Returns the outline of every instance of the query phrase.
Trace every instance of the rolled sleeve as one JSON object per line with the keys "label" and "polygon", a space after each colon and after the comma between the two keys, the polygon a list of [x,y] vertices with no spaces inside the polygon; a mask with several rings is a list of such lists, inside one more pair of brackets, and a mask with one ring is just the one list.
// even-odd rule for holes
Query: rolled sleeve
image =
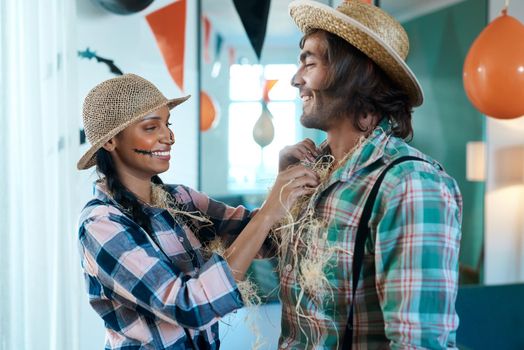
{"label": "rolled sleeve", "polygon": [[387,197],[386,209],[377,227],[375,255],[377,290],[384,318],[386,335],[390,342],[391,349],[456,349],[455,340],[455,333],[458,326],[458,317],[455,310],[455,303],[458,287],[458,263],[461,232],[461,201],[458,187],[437,173],[417,172],[402,178]]}
{"label": "rolled sleeve", "polygon": [[213,254],[209,260],[204,264],[199,276],[198,283],[200,283],[207,300],[211,300],[210,305],[216,315],[224,316],[229,313],[243,306],[243,302],[230,268],[226,261],[219,254]]}

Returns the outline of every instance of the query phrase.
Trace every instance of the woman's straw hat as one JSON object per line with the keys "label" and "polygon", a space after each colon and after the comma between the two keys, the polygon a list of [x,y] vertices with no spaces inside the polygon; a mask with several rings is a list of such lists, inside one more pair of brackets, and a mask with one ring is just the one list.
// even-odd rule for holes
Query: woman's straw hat
{"label": "woman's straw hat", "polygon": [[138,121],[145,116],[166,105],[170,110],[188,99],[188,96],[168,100],[152,83],[141,77],[133,74],[124,74],[124,75],[104,81],[93,88],[85,98],[83,108],[83,118],[84,128],[87,138],[92,146],[77,163],[77,168],[81,170],[89,168],[96,164],[96,152],[109,140],[130,125]]}
{"label": "woman's straw hat", "polygon": [[345,0],[338,6],[336,10],[328,6],[314,1],[304,0],[295,0],[289,4],[290,15],[300,29],[304,33],[311,29],[321,29],[339,36],[361,51],[383,69],[386,74],[407,93],[413,106],[420,106],[423,101],[423,94],[422,89],[415,76],[405,62],[409,49],[409,40],[407,34],[398,21],[379,8],[360,0]]}

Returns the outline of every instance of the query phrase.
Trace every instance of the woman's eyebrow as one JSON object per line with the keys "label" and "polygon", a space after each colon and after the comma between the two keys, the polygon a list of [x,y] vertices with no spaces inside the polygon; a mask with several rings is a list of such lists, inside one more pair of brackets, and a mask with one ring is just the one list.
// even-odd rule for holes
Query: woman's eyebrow
{"label": "woman's eyebrow", "polygon": [[[142,120],[142,121],[149,120],[158,120],[162,119],[162,116],[158,115],[148,115],[150,116],[145,116]],[[170,112],[169,114],[168,112],[167,119],[168,120],[169,120],[171,116]]]}

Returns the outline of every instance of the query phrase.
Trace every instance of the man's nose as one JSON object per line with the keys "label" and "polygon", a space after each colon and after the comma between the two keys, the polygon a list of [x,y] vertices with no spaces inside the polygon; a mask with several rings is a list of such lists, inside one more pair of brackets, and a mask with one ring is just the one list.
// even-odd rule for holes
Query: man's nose
{"label": "man's nose", "polygon": [[290,82],[292,86],[297,88],[303,85],[303,81],[300,75],[299,76],[299,72],[296,72],[291,79],[291,82]]}

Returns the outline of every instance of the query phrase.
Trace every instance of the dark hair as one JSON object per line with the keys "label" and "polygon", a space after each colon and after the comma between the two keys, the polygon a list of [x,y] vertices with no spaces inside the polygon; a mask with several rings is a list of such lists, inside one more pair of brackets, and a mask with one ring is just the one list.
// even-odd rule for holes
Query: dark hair
{"label": "dark hair", "polygon": [[384,72],[380,67],[364,54],[345,40],[324,30],[314,29],[307,32],[300,41],[300,48],[302,49],[307,38],[316,33],[323,33],[326,45],[325,59],[328,65],[328,74],[326,78],[325,93],[337,97],[344,96],[344,111],[349,113],[352,118],[353,125],[359,130],[364,131],[358,122],[360,118],[369,114],[377,115],[381,118],[388,118],[393,124],[393,134],[404,139],[412,136],[413,132],[411,121],[413,107],[406,92],[396,85]]}
{"label": "dark hair", "polygon": [[[144,213],[143,208],[137,197],[122,184],[118,176],[114,162],[109,152],[102,148],[100,148],[96,154],[96,162],[97,170],[105,176],[107,187],[116,202],[120,204],[127,212],[135,222],[149,233],[152,233],[152,230],[150,218]],[[156,174],[151,180],[153,183],[161,185],[163,184],[162,180]]]}

